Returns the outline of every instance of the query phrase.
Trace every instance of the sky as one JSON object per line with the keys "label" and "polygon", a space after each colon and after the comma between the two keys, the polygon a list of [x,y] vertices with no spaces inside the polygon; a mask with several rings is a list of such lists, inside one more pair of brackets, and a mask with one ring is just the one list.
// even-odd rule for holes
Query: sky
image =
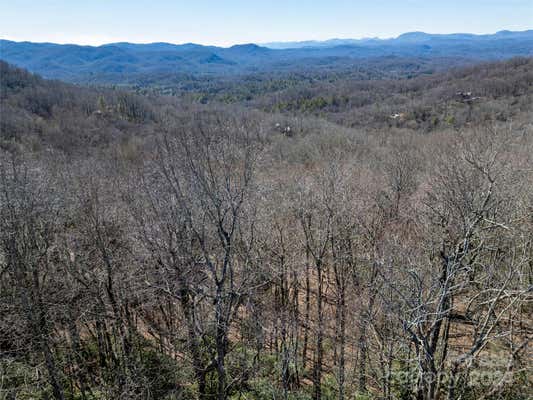
{"label": "sky", "polygon": [[533,0],[327,0],[122,0],[0,0],[0,38],[19,41],[70,43],[95,45],[123,41],[138,43],[158,42],[207,44],[225,46],[241,43],[261,43],[279,41],[322,40],[333,38],[395,37],[402,33],[413,31],[422,31],[430,33],[493,33],[500,30],[520,30],[533,29]]}

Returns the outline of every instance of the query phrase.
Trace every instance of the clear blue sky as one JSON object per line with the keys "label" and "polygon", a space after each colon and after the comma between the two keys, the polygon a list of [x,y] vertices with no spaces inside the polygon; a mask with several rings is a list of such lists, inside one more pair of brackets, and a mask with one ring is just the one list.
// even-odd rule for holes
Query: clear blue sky
{"label": "clear blue sky", "polygon": [[311,39],[379,37],[384,38],[415,30],[436,33],[466,32],[473,33],[492,33],[501,29],[516,30],[533,29],[533,0],[331,0],[327,1],[311,0],[83,0],[0,0],[0,38],[13,40],[46,41],[62,43],[97,44],[120,41],[144,43],[158,41],[177,43],[192,42],[204,44],[229,45],[237,43],[304,40]]}

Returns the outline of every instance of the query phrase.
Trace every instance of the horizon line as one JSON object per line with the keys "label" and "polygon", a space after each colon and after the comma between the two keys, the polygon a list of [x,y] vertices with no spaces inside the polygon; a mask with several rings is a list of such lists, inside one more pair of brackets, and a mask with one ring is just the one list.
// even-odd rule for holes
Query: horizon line
{"label": "horizon line", "polygon": [[533,28],[522,30],[517,30],[501,29],[494,32],[484,33],[462,32],[433,33],[422,31],[407,31],[395,36],[382,37],[378,36],[348,37],[332,37],[325,39],[304,39],[271,41],[249,42],[240,42],[227,45],[219,45],[194,42],[151,41],[143,42],[137,42],[124,40],[120,40],[90,44],[86,43],[63,41],[44,41],[22,40],[11,37],[0,37],[0,40],[22,43],[46,44],[63,45],[68,46],[68,45],[84,47],[100,47],[119,44],[146,45],[157,44],[166,44],[178,46],[193,45],[208,47],[230,48],[235,46],[244,45],[255,45],[263,47],[268,47],[268,45],[299,44],[308,42],[315,43],[326,43],[330,41],[341,40],[366,41],[375,40],[385,41],[397,39],[404,35],[415,33],[436,36],[457,35],[490,36],[505,32],[512,33],[524,33],[533,31]]}

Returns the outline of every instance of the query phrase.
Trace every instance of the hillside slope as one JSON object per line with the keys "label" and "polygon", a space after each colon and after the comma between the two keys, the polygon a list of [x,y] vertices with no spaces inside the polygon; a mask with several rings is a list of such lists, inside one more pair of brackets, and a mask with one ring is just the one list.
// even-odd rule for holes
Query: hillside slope
{"label": "hillside slope", "polygon": [[[82,87],[58,81],[48,80],[0,61],[0,109],[0,145],[7,148],[13,143],[23,143],[27,146],[51,147],[72,153],[108,146],[112,142],[128,141],[132,138],[147,137],[165,128],[171,114],[170,124],[177,118],[190,118],[193,112],[199,113],[222,107],[243,114],[257,113],[252,117],[261,119],[267,132],[278,133],[277,123],[292,125],[293,133],[299,137],[322,132],[322,124],[332,124],[338,129],[362,129],[369,132],[392,128],[426,132],[452,128],[458,129],[497,121],[508,123],[512,121],[515,127],[531,121],[533,90],[533,58],[520,58],[509,61],[489,63],[411,79],[395,79],[383,80],[342,78],[329,82],[319,80],[313,83],[308,80],[294,77],[292,87],[287,87],[289,78],[278,88],[273,81],[234,80],[216,90],[205,105],[194,93],[183,96],[142,95],[116,89]],[[230,89],[241,95],[228,100]],[[271,92],[265,88],[267,84],[273,85]],[[252,100],[239,100],[253,95]],[[292,121],[299,121],[296,127]]]}
{"label": "hillside slope", "polygon": [[237,45],[227,48],[189,44],[177,45],[166,43],[136,44],[126,43],[114,43],[97,47],[46,43],[17,42],[0,40],[0,58],[48,78],[54,78],[75,82],[112,83],[123,83],[155,74],[174,74],[181,73],[221,75],[260,72],[295,71],[306,69],[320,69],[361,64],[365,60],[383,57],[406,57],[430,59],[447,59],[447,63],[455,66],[468,61],[503,59],[512,57],[533,55],[533,31],[520,32],[502,32],[492,35],[433,35],[422,33],[410,33],[391,40],[333,41],[328,45],[317,44],[295,48],[273,49],[252,44]]}

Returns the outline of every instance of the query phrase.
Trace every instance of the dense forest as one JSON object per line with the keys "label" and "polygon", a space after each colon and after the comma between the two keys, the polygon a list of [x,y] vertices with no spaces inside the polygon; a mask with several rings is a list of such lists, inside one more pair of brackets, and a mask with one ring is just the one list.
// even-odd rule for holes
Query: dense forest
{"label": "dense forest", "polygon": [[373,64],[377,61],[388,58],[413,59],[432,63],[437,69],[447,65],[461,65],[478,61],[500,60],[518,56],[533,56],[533,30],[520,31],[500,31],[493,34],[478,35],[470,34],[429,34],[422,32],[409,32],[391,39],[338,40],[310,43],[292,43],[259,45],[254,43],[240,44],[229,47],[208,46],[190,43],[180,45],[162,42],[140,44],[124,42],[110,43],[99,46],[85,46],[70,44],[19,42],[0,39],[1,59],[40,74],[47,78],[61,79],[72,82],[120,84],[159,80],[163,75],[173,81],[182,81],[183,75],[204,78],[258,73],[308,71],[319,73],[328,70],[350,69],[357,65]]}
{"label": "dense forest", "polygon": [[122,86],[81,86],[47,79],[0,61],[0,399],[105,400],[109,399],[292,400],[405,399],[524,400],[532,398],[531,358],[533,279],[533,58],[521,58],[441,69],[431,60],[393,58],[357,69],[313,70],[183,79],[166,75],[161,86],[145,80]]}

